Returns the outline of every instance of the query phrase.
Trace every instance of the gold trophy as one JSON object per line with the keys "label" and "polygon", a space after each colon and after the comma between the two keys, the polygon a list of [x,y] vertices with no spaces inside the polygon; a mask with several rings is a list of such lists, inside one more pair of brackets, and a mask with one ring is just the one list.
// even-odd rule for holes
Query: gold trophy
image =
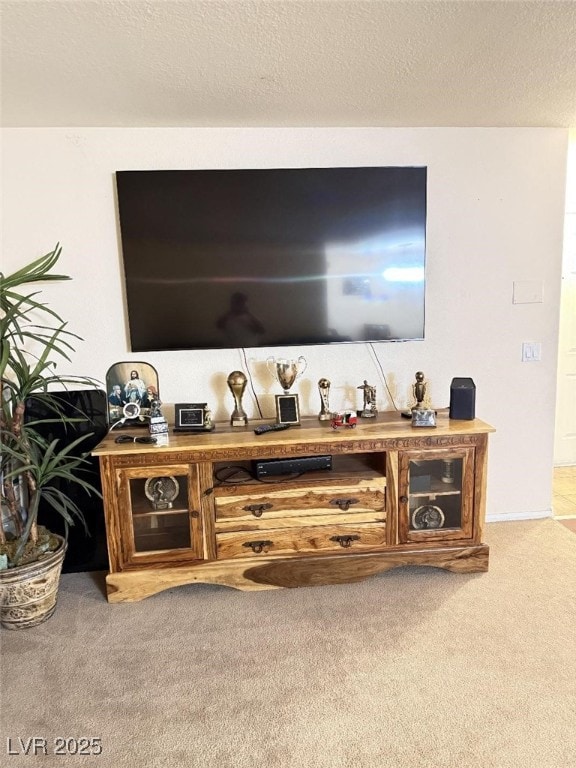
{"label": "gold trophy", "polygon": [[300,424],[299,404],[298,395],[289,393],[289,389],[293,385],[297,378],[303,374],[307,367],[307,363],[304,357],[300,356],[297,360],[269,357],[266,362],[269,370],[273,377],[277,378],[285,394],[276,396],[276,413],[278,423]]}
{"label": "gold trophy", "polygon": [[415,382],[413,385],[413,395],[416,403],[411,410],[413,427],[436,427],[436,412],[425,405],[425,401],[427,390],[427,385],[423,371],[419,371],[415,375]]}
{"label": "gold trophy", "polygon": [[227,384],[234,398],[235,407],[231,415],[231,426],[245,426],[248,422],[248,418],[242,406],[242,399],[247,383],[247,377],[242,371],[234,371],[227,377]]}
{"label": "gold trophy", "polygon": [[363,390],[363,409],[358,415],[363,418],[373,418],[377,415],[376,398],[376,387],[368,384],[367,380],[364,380],[362,385],[356,388]]}
{"label": "gold trophy", "polygon": [[327,378],[322,378],[318,381],[318,385],[321,402],[321,409],[318,418],[320,421],[331,420],[331,415],[329,407],[329,392],[331,383]]}

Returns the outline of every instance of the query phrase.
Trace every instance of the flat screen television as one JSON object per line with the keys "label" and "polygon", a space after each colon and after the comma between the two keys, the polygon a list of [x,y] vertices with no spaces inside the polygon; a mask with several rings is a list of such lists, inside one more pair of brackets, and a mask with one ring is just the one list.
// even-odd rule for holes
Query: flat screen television
{"label": "flat screen television", "polygon": [[131,349],[135,351],[213,349],[419,339],[424,337],[427,174],[426,167],[343,167],[211,170],[117,171],[116,177]]}

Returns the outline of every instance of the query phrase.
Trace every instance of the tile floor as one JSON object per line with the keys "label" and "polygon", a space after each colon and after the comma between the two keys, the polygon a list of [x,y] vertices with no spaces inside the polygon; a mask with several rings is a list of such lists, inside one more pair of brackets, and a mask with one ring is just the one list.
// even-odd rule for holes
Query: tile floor
{"label": "tile floor", "polygon": [[554,468],[553,487],[553,498],[552,502],[554,517],[563,525],[576,533],[576,466],[563,466]]}

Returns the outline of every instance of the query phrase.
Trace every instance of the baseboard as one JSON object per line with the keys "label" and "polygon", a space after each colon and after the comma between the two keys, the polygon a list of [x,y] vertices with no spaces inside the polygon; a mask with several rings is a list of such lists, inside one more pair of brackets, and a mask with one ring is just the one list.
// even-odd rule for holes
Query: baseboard
{"label": "baseboard", "polygon": [[552,518],[553,514],[552,510],[545,510],[541,511],[525,512],[507,514],[490,514],[486,516],[486,523],[529,520]]}

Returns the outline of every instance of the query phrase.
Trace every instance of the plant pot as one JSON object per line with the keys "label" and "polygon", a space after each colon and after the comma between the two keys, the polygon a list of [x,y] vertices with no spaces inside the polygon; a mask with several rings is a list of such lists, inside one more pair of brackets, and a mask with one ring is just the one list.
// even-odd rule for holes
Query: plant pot
{"label": "plant pot", "polygon": [[37,625],[47,620],[53,614],[56,607],[58,589],[63,560],[67,549],[67,543],[62,537],[57,536],[61,543],[57,550],[48,554],[36,562],[0,571],[0,624],[6,629],[23,629]]}

